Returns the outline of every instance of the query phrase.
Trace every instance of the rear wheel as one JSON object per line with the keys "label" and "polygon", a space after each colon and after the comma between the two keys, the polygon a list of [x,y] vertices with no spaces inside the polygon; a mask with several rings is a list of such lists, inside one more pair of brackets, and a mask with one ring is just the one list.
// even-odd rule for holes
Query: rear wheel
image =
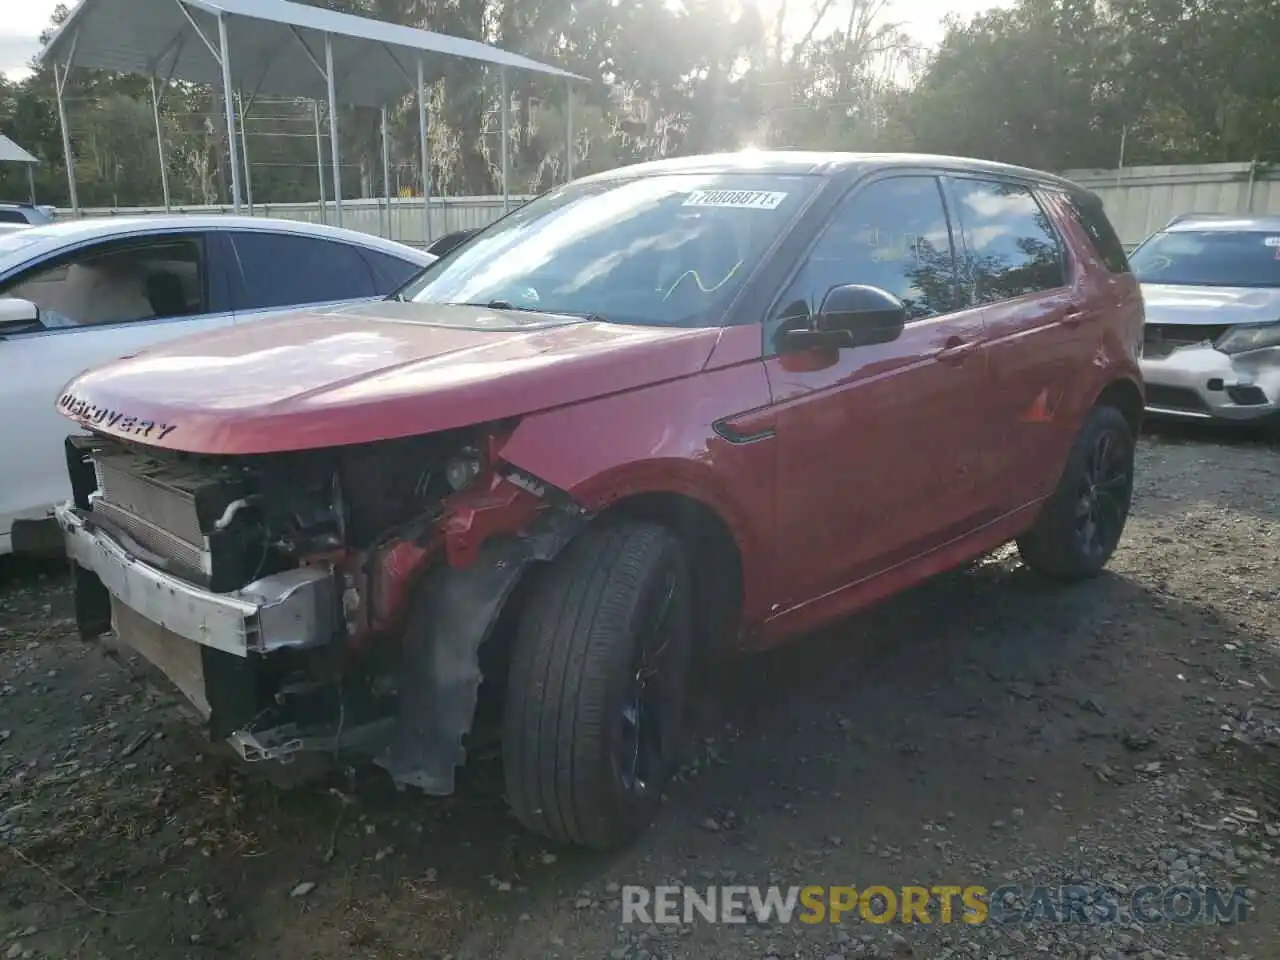
{"label": "rear wheel", "polygon": [[1033,528],[1016,541],[1024,562],[1040,573],[1065,581],[1077,581],[1097,575],[1105,566],[1119,543],[1129,512],[1133,487],[1135,438],[1129,422],[1119,410],[1110,406],[1097,406],[1091,411],[1076,439],[1060,481]]}
{"label": "rear wheel", "polygon": [[510,665],[504,719],[504,768],[508,800],[517,817],[531,830],[558,841],[599,848],[615,847],[637,836],[651,821],[678,754],[692,638],[691,583],[687,560],[678,541],[660,525],[627,521],[590,526],[545,572],[523,609]]}

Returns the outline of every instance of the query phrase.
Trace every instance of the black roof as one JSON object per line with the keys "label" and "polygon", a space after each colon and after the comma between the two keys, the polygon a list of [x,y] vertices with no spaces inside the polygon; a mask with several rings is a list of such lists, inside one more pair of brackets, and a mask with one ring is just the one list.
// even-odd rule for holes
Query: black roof
{"label": "black roof", "polygon": [[1089,191],[1066,179],[1041,171],[984,160],[925,154],[780,151],[749,151],[670,158],[636,164],[581,178],[581,182],[640,177],[659,174],[760,172],[766,174],[833,176],[843,173],[888,168],[924,168],[995,175],[1050,185],[1079,194],[1088,195]]}

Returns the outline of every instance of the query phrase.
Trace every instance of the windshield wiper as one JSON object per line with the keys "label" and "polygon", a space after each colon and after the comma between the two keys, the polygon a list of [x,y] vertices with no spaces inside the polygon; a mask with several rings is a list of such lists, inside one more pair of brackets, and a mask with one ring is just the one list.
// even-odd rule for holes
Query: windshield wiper
{"label": "windshield wiper", "polygon": [[449,305],[458,305],[521,312],[526,312],[539,313],[546,312],[539,308],[528,306],[517,306],[506,300],[497,299],[486,302],[454,302]]}
{"label": "windshield wiper", "polygon": [[537,313],[549,316],[570,317],[588,322],[609,322],[606,316],[596,313],[588,313],[545,309],[537,307],[513,304],[508,300],[496,299],[486,302],[461,302],[452,304],[516,312]]}

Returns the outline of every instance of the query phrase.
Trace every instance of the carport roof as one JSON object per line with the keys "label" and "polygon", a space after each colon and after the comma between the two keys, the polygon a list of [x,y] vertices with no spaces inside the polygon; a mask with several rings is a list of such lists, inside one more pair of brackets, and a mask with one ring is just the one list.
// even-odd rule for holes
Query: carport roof
{"label": "carport roof", "polygon": [[8,137],[0,133],[0,162],[16,162],[30,164],[38,164],[38,160]]}
{"label": "carport roof", "polygon": [[215,85],[223,81],[219,62],[206,39],[216,48],[219,16],[225,16],[232,85],[250,96],[257,93],[322,100],[328,98],[323,70],[325,35],[332,43],[337,101],[354,105],[381,106],[399,99],[416,86],[417,61],[421,60],[428,77],[439,74],[438,57],[453,57],[570,79],[584,79],[559,68],[475,41],[281,0],[81,0],[40,56],[43,61],[122,73],[131,73]]}

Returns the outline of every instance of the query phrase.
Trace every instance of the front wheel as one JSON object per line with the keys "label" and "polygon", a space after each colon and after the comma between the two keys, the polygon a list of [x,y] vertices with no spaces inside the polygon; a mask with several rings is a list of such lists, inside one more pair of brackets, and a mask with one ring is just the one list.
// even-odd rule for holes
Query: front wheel
{"label": "front wheel", "polygon": [[668,530],[651,522],[604,522],[586,529],[543,574],[522,612],[509,671],[504,719],[503,757],[507,796],[515,815],[531,830],[558,841],[598,848],[617,847],[639,834],[650,823],[678,754],[692,636],[691,577],[682,546]]}
{"label": "front wheel", "polygon": [[1016,541],[1023,561],[1039,573],[1064,581],[1078,581],[1097,575],[1107,564],[1120,541],[1131,504],[1134,473],[1135,437],[1129,422],[1119,410],[1110,406],[1094,407],[1076,438],[1062,477],[1033,528]]}

